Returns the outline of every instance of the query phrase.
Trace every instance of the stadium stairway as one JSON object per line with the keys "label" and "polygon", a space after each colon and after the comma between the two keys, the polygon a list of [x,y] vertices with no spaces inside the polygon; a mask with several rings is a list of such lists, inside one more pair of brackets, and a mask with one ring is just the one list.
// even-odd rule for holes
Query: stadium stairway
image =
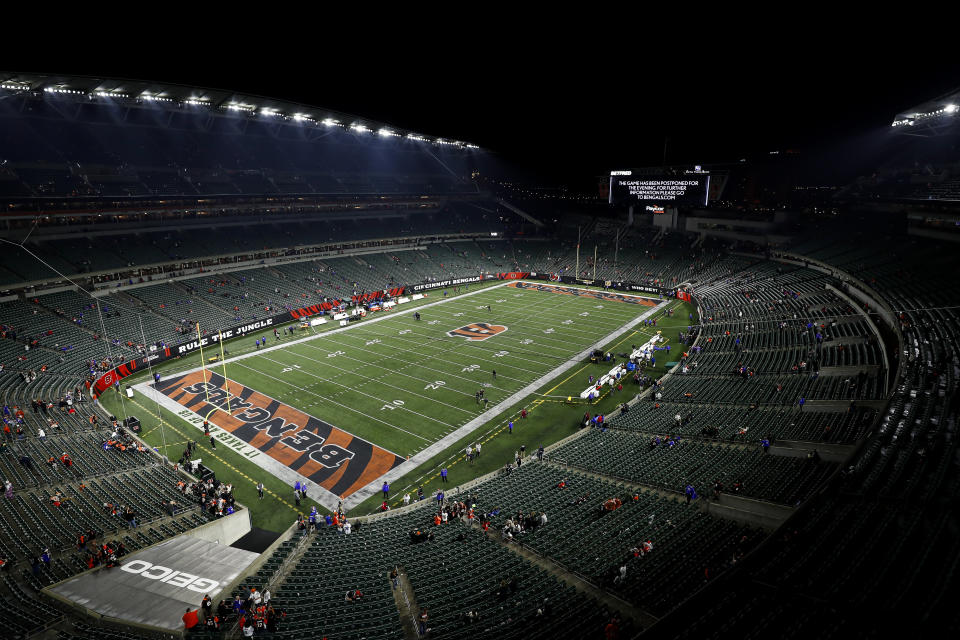
{"label": "stadium stairway", "polygon": [[[112,296],[116,295],[118,299],[126,304],[134,307],[138,313],[145,314],[164,324],[169,324],[171,319],[154,310],[144,301],[127,292],[117,291],[110,294]],[[128,332],[123,337],[131,338],[131,333],[133,338],[137,338],[137,331],[133,330],[132,332]],[[139,325],[130,325],[133,327],[139,328]],[[105,297],[104,300],[109,300],[109,297]],[[138,339],[134,341],[139,343]]]}
{"label": "stadium stairway", "polygon": [[[236,312],[215,302],[210,300],[206,297],[208,294],[202,290],[199,282],[196,282],[198,288],[194,289],[182,282],[176,281],[171,282],[182,294],[196,299],[206,306],[215,310],[218,312],[227,314],[232,316]],[[239,283],[230,273],[218,273],[217,277],[224,279],[237,286]]]}
{"label": "stadium stairway", "polygon": [[551,558],[522,545],[520,537],[516,543],[506,542],[493,527],[486,532],[488,538],[497,542],[515,554],[542,568],[562,582],[573,587],[579,592],[592,598],[607,607],[610,611],[615,611],[632,620],[644,629],[657,621],[658,617],[608,591],[603,589],[579,575],[569,570]]}
{"label": "stadium stairway", "polygon": [[394,600],[400,615],[400,622],[405,640],[418,640],[420,636],[417,627],[416,621],[420,608],[417,602],[413,588],[404,566],[397,566],[397,572],[398,588],[393,589]]}

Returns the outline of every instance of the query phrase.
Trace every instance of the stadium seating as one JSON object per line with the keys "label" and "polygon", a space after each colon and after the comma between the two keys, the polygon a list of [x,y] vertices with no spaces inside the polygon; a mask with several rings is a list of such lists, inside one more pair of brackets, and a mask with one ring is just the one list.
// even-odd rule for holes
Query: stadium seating
{"label": "stadium seating", "polygon": [[[6,101],[0,112],[0,196],[15,214],[23,201],[70,213],[26,223],[27,215],[12,216],[6,235],[31,239],[0,253],[0,285],[16,289],[0,309],[5,335],[0,341],[0,402],[27,412],[0,459],[0,474],[15,485],[14,498],[0,500],[0,553],[11,562],[0,583],[0,625],[13,636],[124,639],[133,635],[65,620],[34,593],[83,569],[73,530],[90,528],[135,550],[203,524],[208,516],[190,508],[168,515],[163,504],[178,498],[176,473],[147,451],[105,449],[112,427],[92,425],[90,401],[59,405],[85,389],[83,381],[156,343],[172,344],[218,328],[309,304],[392,287],[512,271],[560,274],[661,286],[688,285],[702,314],[698,324],[669,337],[671,350],[657,353],[657,362],[681,365],[653,389],[627,385],[642,396],[628,411],[563,443],[542,463],[531,463],[471,486],[468,501],[492,519],[489,534],[458,521],[434,527],[430,503],[368,520],[347,536],[322,527],[291,569],[282,562],[297,550],[297,539],[284,543],[246,585],[281,580],[273,595],[290,616],[279,636],[401,638],[404,634],[387,572],[400,566],[418,606],[428,607],[435,637],[588,638],[599,636],[608,614],[599,603],[560,582],[545,567],[560,566],[663,619],[650,633],[667,637],[881,637],[869,620],[878,611],[911,612],[911,635],[955,636],[959,628],[949,595],[960,559],[956,538],[956,424],[959,339],[955,251],[924,238],[803,219],[819,229],[777,247],[732,243],[640,221],[628,226],[596,209],[557,217],[554,203],[519,201],[521,207],[556,223],[549,230],[511,234],[526,223],[465,177],[474,167],[464,156],[331,131],[321,146],[300,136],[277,135],[256,118],[239,131],[227,117],[201,128],[190,110],[171,111],[161,127],[145,109],[132,109],[122,135],[100,103],[80,104],[71,119],[47,101],[25,96]],[[942,202],[960,197],[956,168],[940,157],[930,167],[883,168],[837,195]],[[797,509],[774,534],[725,519],[682,494],[687,484],[708,495],[716,480],[745,498]],[[517,513],[546,512],[549,522],[503,543],[498,530]],[[88,286],[109,283],[96,304],[81,290],[32,291],[22,283],[63,281],[62,273]],[[830,450],[853,456],[843,464],[778,454],[777,443]],[[104,504],[133,505],[141,526],[130,530]],[[853,277],[870,288],[871,302],[838,294]],[[26,564],[44,548],[54,550],[55,561],[32,572]],[[416,527],[435,532],[436,540],[413,546],[407,534]],[[647,539],[654,551],[635,558],[630,551]],[[622,507],[603,513],[603,500],[622,498]],[[323,255],[304,253],[304,247],[330,243]],[[556,615],[536,619],[545,598]],[[482,614],[471,626],[462,615],[471,608]],[[66,452],[73,466],[46,463]],[[30,408],[34,400],[54,403],[47,412]],[[343,599],[354,588],[365,594],[358,603]],[[516,581],[515,591],[503,595],[500,581]],[[765,454],[759,439],[772,438],[775,450]],[[70,499],[58,508],[50,498],[59,492]],[[625,562],[626,579],[609,578]],[[774,259],[788,249],[793,263]]]}
{"label": "stadium seating", "polygon": [[[429,609],[430,627],[434,636],[459,637],[472,633],[495,633],[498,637],[577,638],[594,636],[603,626],[603,613],[585,597],[564,586],[552,576],[473,529],[459,523],[433,528],[436,540],[423,544],[411,544],[409,531],[425,527],[432,515],[427,504],[396,517],[365,523],[348,536],[323,526],[293,571],[274,594],[275,601],[281,603],[295,624],[287,626],[281,637],[299,637],[308,632],[338,637],[403,638],[388,573],[398,565],[407,574],[417,605]],[[515,624],[516,620],[531,619],[545,598],[556,612],[579,611],[578,617],[552,616],[532,626]],[[499,597],[495,593],[501,580],[517,580],[516,592]],[[462,617],[471,608],[480,611],[480,621],[469,627]],[[358,602],[345,602],[344,593],[359,589],[364,597]]]}

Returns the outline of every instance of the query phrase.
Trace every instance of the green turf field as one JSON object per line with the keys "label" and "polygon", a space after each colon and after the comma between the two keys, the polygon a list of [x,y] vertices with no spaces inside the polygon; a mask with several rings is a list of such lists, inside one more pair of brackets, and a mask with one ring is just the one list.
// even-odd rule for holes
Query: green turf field
{"label": "green turf field", "polygon": [[[363,321],[345,331],[320,333],[308,340],[268,338],[271,349],[226,362],[227,378],[402,457],[422,462],[393,480],[395,504],[404,491],[426,484],[424,491],[433,491],[440,466],[449,468],[451,482],[461,482],[508,463],[522,440],[529,452],[572,433],[585,408],[577,395],[588,385],[588,375],[601,376],[611,365],[569,361],[574,356],[653,308],[621,302],[504,286],[482,289],[421,309],[422,320],[412,319],[413,306],[384,313],[385,321]],[[239,486],[264,481],[270,494],[262,506],[241,491],[238,497],[253,509],[255,525],[276,530],[293,520],[292,491],[282,481],[271,479],[252,462],[228,447],[218,447],[213,461],[222,468],[217,474]],[[160,419],[171,433],[167,443],[198,439],[196,426],[140,397],[119,408],[115,394],[105,394],[103,401],[112,412],[138,414],[148,428],[144,435],[151,444],[159,445]],[[626,352],[660,329],[668,340],[688,324],[689,304],[671,302],[675,318],[663,318],[658,310],[658,326],[639,325],[605,347],[617,353]],[[621,393],[608,394],[588,410],[604,412],[635,394],[632,383]],[[468,340],[455,332],[476,322],[494,326],[486,340]],[[468,465],[463,459],[463,447],[478,440],[484,443],[483,457]],[[235,357],[241,350],[252,351],[253,335],[227,346]],[[352,512],[371,512],[381,502],[377,493]],[[477,403],[475,393],[482,388],[489,401],[487,408]],[[653,373],[661,374],[667,358],[659,359]],[[512,435],[503,429],[509,419],[516,423]],[[441,292],[432,292],[429,302],[443,299]],[[521,423],[518,412],[525,407],[529,416]],[[180,450],[173,446],[170,457],[177,458]],[[506,411],[494,416],[500,404]],[[536,382],[520,395],[510,397]],[[573,395],[573,407],[565,401]]]}

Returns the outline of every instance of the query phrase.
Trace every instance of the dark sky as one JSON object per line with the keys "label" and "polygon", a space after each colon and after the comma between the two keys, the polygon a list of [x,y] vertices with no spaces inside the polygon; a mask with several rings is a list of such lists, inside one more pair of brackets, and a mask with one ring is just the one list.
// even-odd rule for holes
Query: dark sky
{"label": "dark sky", "polygon": [[904,51],[903,37],[879,35],[871,42],[853,42],[848,32],[772,32],[763,35],[726,31],[698,39],[681,29],[670,35],[644,30],[613,33],[596,24],[586,32],[513,31],[417,38],[372,36],[360,43],[323,42],[328,46],[265,57],[255,54],[230,58],[164,55],[162,62],[137,60],[136,53],[78,61],[72,57],[20,69],[137,78],[231,89],[328,107],[429,134],[474,142],[519,164],[559,178],[603,173],[610,168],[660,164],[668,137],[668,162],[705,162],[734,161],[748,154],[788,148],[808,150],[887,133],[894,113],[960,86],[960,68],[953,55],[942,55],[919,33],[908,37],[923,44],[922,51]]}

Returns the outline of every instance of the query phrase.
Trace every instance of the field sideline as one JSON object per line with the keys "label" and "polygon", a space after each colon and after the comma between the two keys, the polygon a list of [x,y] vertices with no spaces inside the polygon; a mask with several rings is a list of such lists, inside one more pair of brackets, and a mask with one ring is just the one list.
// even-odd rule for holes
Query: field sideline
{"label": "field sideline", "polygon": [[[232,385],[264,395],[372,445],[397,454],[399,461],[386,476],[400,489],[429,474],[429,463],[446,453],[454,455],[468,434],[489,434],[499,415],[525,405],[532,410],[523,428],[532,432],[534,414],[531,402],[537,402],[537,415],[547,415],[554,399],[530,395],[548,391],[545,381],[572,377],[559,374],[583,363],[583,351],[594,344],[610,342],[626,333],[626,326],[655,307],[519,288],[516,283],[505,283],[420,306],[421,321],[412,320],[412,307],[358,323],[344,331],[329,331],[303,339],[276,341],[270,336],[271,349],[227,359],[226,370]],[[678,320],[662,318],[655,329],[642,324],[628,336],[632,344],[644,343],[656,329],[667,329],[665,337],[687,323],[688,305],[674,301],[662,303],[678,308]],[[190,435],[200,427],[185,408],[169,404],[174,401],[167,395],[158,413]],[[506,328],[480,340],[461,337],[455,330],[476,325]],[[354,508],[380,489],[376,479],[347,497],[346,506]],[[555,390],[557,396],[578,394],[587,384],[586,375]],[[239,457],[235,469],[255,464],[241,445],[220,455]],[[337,494],[311,491],[325,506],[336,506]],[[477,404],[475,394],[482,387],[490,402],[488,410]],[[242,441],[223,429],[215,434],[219,441]],[[139,413],[153,403],[139,397]],[[223,372],[222,366],[214,366],[207,374]],[[248,467],[243,476],[250,477],[257,472]],[[369,499],[360,510],[368,511],[372,503]],[[629,344],[623,344],[619,351],[629,351]],[[564,408],[573,415],[578,409]]]}

